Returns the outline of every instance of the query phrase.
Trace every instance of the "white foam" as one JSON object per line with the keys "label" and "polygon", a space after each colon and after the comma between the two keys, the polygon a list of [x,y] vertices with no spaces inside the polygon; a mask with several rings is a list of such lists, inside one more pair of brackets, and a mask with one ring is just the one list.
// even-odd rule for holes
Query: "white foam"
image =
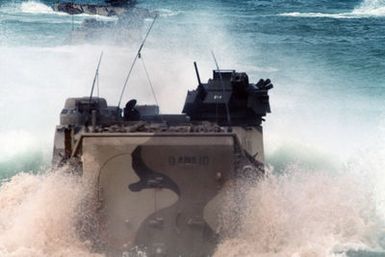
{"label": "white foam", "polygon": [[0,256],[15,257],[54,257],[69,256],[92,257],[102,256],[91,251],[88,242],[80,239],[77,226],[79,221],[84,220],[88,212],[83,209],[80,212],[79,206],[90,196],[88,192],[89,188],[87,184],[81,181],[77,175],[71,175],[62,170],[51,173],[47,173],[43,175],[19,174],[15,176],[8,182],[3,184],[0,188]]}
{"label": "white foam", "polygon": [[168,9],[164,9],[164,8],[162,9],[157,9],[157,11],[161,17],[170,17],[178,15],[182,13],[181,11],[175,11]]}
{"label": "white foam", "polygon": [[327,13],[315,13],[311,12],[307,13],[295,12],[290,12],[288,13],[282,13],[278,15],[281,16],[293,17],[312,18],[327,18],[340,19],[344,19],[359,18],[361,17],[357,15],[353,15],[352,13],[339,13],[335,14]]}
{"label": "white foam", "polygon": [[[40,2],[34,1],[25,1],[27,2],[23,2],[18,5],[14,5],[6,7],[5,11],[8,12],[12,13],[19,12],[26,14],[44,14],[52,16],[62,16],[67,17],[71,16],[70,14],[63,12],[57,12],[52,9],[52,7]],[[89,18],[93,18],[99,20],[111,21],[115,21],[118,19],[116,16],[106,17],[108,16],[94,15],[89,14],[81,13],[83,14],[72,15],[75,17],[80,19],[80,21],[76,21],[74,22],[80,23],[82,19]],[[64,22],[66,21],[54,21],[51,23],[57,23]]]}
{"label": "white foam", "polygon": [[54,12],[52,8],[51,7],[39,2],[32,1],[28,1],[26,2],[22,2],[20,6],[20,10],[25,13],[42,14],[53,14]]}
{"label": "white foam", "polygon": [[[375,205],[370,193],[370,189],[366,187],[364,182],[350,175],[335,175],[325,172],[305,171],[292,166],[285,175],[278,176],[271,174],[255,186],[251,186],[244,199],[229,198],[229,206],[234,211],[234,202],[243,201],[241,217],[236,230],[230,225],[229,235],[219,247],[214,257],[236,257],[240,256],[255,257],[303,257],[307,256],[316,257],[336,257],[338,252],[350,249],[354,246],[355,249],[378,248],[377,237],[381,229],[379,220],[376,216]],[[228,225],[226,221],[232,222],[234,218],[225,216],[224,228]],[[234,212],[229,211],[231,217]]]}
{"label": "white foam", "polygon": [[[75,17],[92,18],[99,20],[112,21],[117,21],[118,19],[118,17],[116,16],[110,16],[94,15],[89,14],[81,13],[83,14],[74,15]],[[65,14],[68,15],[70,14]]]}
{"label": "white foam", "polygon": [[385,16],[385,1],[383,0],[366,0],[356,8],[353,10],[352,14],[356,15],[377,16]]}
{"label": "white foam", "polygon": [[376,17],[380,17],[385,16],[385,0],[365,0],[361,4],[352,10],[352,12],[334,13],[307,12],[306,13],[296,12],[281,13],[280,16],[294,17],[311,18],[323,18],[344,19],[365,18]]}

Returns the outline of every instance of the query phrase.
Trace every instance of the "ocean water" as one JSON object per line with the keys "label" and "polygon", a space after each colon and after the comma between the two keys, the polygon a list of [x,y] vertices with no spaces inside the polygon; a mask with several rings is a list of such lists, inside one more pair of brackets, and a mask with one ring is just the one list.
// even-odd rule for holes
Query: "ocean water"
{"label": "ocean water", "polygon": [[[214,257],[324,257],[345,256],[348,249],[363,250],[349,255],[364,257],[374,256],[364,250],[382,251],[385,246],[385,180],[384,176],[385,154],[385,0],[274,0],[172,1],[138,0],[136,6],[158,12],[159,18],[146,44],[143,55],[163,113],[180,112],[187,89],[195,88],[197,84],[192,62],[197,60],[203,81],[208,79],[214,66],[210,51],[214,50],[221,68],[230,68],[247,72],[253,81],[263,78],[270,78],[276,87],[271,91],[272,113],[267,116],[264,128],[266,162],[269,167],[269,176],[257,186],[249,189],[244,199],[246,206],[237,233],[226,235]],[[55,12],[49,7],[56,1],[38,1],[0,0],[0,177],[6,179],[0,188],[0,256],[100,256],[91,250],[87,240],[77,235],[76,224],[86,214],[78,208],[79,203],[86,200],[88,187],[70,175],[63,175],[60,171],[49,172],[54,128],[58,121],[59,113],[67,97],[88,95],[99,55],[102,50],[104,55],[100,70],[100,95],[106,97],[110,104],[117,104],[120,91],[132,60],[151,19],[142,16],[135,21],[120,26],[115,18],[96,17],[97,20],[117,25],[98,30],[86,38],[80,29],[87,15],[72,16]],[[136,65],[123,100],[137,98],[140,102],[153,103],[153,98],[141,65]],[[62,199],[62,206],[57,206],[57,199]]]}

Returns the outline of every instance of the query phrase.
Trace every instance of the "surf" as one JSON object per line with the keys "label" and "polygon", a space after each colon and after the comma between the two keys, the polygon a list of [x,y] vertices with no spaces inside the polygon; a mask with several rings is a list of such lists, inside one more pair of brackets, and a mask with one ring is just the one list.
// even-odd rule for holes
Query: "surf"
{"label": "surf", "polygon": [[38,21],[49,23],[71,23],[80,24],[86,19],[90,18],[98,20],[109,21],[117,21],[117,17],[113,16],[109,17],[98,15],[92,15],[81,13],[83,14],[71,15],[63,12],[55,11],[50,6],[38,1],[25,1],[17,3],[8,3],[0,6],[0,11],[4,16],[0,16],[0,20],[12,20],[22,22],[40,22]]}
{"label": "surf", "polygon": [[[371,199],[370,189],[357,177],[340,174],[336,175],[320,170],[305,170],[295,165],[288,166],[284,174],[280,175],[270,174],[256,186],[250,187],[247,191],[246,196],[243,200],[245,204],[237,232],[231,232],[229,237],[222,241],[214,257],[234,257],[238,256],[259,257],[302,256],[327,257],[347,256],[343,253],[351,249],[372,249],[381,248],[379,241],[382,221],[375,210],[375,204]],[[232,220],[225,215],[225,220]]]}
{"label": "surf", "polygon": [[[334,89],[329,92],[335,99],[316,104],[313,98],[323,90],[301,74],[289,74],[277,63],[259,61],[265,57],[263,51],[268,48],[255,44],[255,48],[245,49],[246,55],[240,50],[219,53],[220,63],[252,66],[254,77],[262,73],[276,77],[279,81],[272,96],[272,113],[265,127],[267,160],[275,168],[259,186],[249,188],[245,201],[247,208],[241,221],[242,233],[229,235],[218,249],[217,256],[294,256],[333,256],[348,248],[364,249],[381,247],[379,241],[381,237],[379,230],[385,227],[380,218],[385,217],[384,207],[383,150],[372,149],[368,155],[366,145],[384,144],[375,140],[367,143],[365,135],[383,129],[366,117],[378,115],[380,104],[368,105],[372,98],[366,101],[348,99],[351,95],[345,91],[339,95]],[[0,222],[4,227],[0,247],[0,255],[21,257],[28,256],[95,256],[87,240],[78,236],[75,225],[82,216],[71,215],[61,223],[54,215],[69,214],[64,207],[77,213],[81,200],[87,199],[79,188],[85,187],[75,178],[38,168],[49,163],[52,148],[53,130],[60,109],[65,98],[74,94],[88,95],[95,63],[102,48],[106,51],[101,70],[101,93],[111,99],[117,98],[112,92],[122,83],[124,73],[133,53],[129,46],[121,48],[101,45],[63,46],[61,42],[59,47],[30,47],[30,38],[19,34],[20,39],[12,41],[3,33],[1,43],[15,44],[8,47],[1,47],[3,55],[0,62],[3,72],[1,77],[3,94],[1,118],[7,121],[1,125],[2,156],[0,170],[10,170],[0,189],[1,215]],[[159,89],[161,105],[171,112],[179,110],[177,99],[184,96],[184,89],[180,85],[196,85],[194,74],[189,72],[193,58],[203,58],[202,70],[209,70],[213,64],[205,56],[204,48],[209,44],[229,50],[236,49],[231,43],[235,39],[226,34],[224,27],[215,26],[217,37],[211,35],[212,27],[205,24],[205,29],[191,32],[204,47],[185,45],[187,49],[182,49],[176,42],[192,39],[177,38],[169,42],[160,37],[154,42],[148,42],[155,50],[146,53],[145,60],[153,59],[160,63],[150,62],[149,69]],[[22,20],[24,14],[33,22],[44,16],[50,16],[67,22],[70,28],[71,16],[46,13],[45,7],[41,6],[34,10],[30,5],[22,12],[19,5],[12,11],[17,13],[15,20]],[[367,18],[377,18],[371,12],[381,10],[381,2],[363,1],[377,5],[358,5],[350,11],[326,14],[365,17],[351,13],[357,10],[368,14]],[[179,23],[186,13],[182,12],[177,15],[164,15],[162,22],[171,19],[170,25]],[[147,88],[143,87],[129,90],[141,99],[146,100]],[[316,69],[320,84],[326,85],[324,77],[342,74],[331,74]],[[35,150],[43,153],[44,159],[40,160],[32,154]],[[30,166],[26,164],[30,156],[40,163]],[[52,204],[64,196],[63,207]],[[139,84],[147,82],[135,77],[132,84]],[[334,213],[328,216],[331,208],[335,208],[342,220]],[[62,37],[66,30],[47,38]],[[167,83],[175,74],[179,74],[173,83]],[[11,175],[29,170],[32,174]],[[306,11],[314,16],[321,16],[325,14]],[[338,159],[335,164],[333,157],[344,156],[342,161]],[[18,233],[23,233],[23,240],[17,241]],[[194,13],[195,21],[198,26],[200,17]],[[300,56],[296,56],[298,62],[290,65],[303,63]],[[312,86],[306,90],[302,90],[304,83]],[[253,59],[249,64],[245,64],[245,57]],[[343,218],[352,222],[351,230]],[[355,108],[341,108],[354,103]],[[51,234],[55,242],[46,240]],[[352,235],[353,228],[357,228],[357,235]],[[334,19],[346,19],[346,17],[328,17]],[[299,12],[292,16],[298,17],[304,14]],[[312,230],[308,239],[306,229]],[[344,112],[353,113],[354,119]],[[45,38],[41,30],[37,35]],[[74,194],[66,190],[73,187]],[[210,20],[212,14],[203,17]],[[181,35],[173,30],[174,35]],[[2,7],[1,12],[7,11]]]}
{"label": "surf", "polygon": [[292,12],[282,13],[278,16],[294,17],[305,18],[321,18],[344,19],[353,19],[383,17],[385,16],[385,1],[381,0],[365,0],[350,12],[334,13],[308,12],[303,13],[301,12]]}
{"label": "surf", "polygon": [[54,12],[51,7],[40,2],[30,1],[26,1],[28,2],[22,2],[20,5],[20,11],[24,13],[43,14],[53,14]]}
{"label": "surf", "polygon": [[42,174],[37,175],[21,173],[4,182],[0,188],[0,256],[6,256],[23,257],[27,256],[34,257],[55,257],[66,256],[99,257],[103,256],[92,252],[86,240],[82,240],[79,234],[82,226],[84,229],[87,225],[80,225],[80,222],[88,219],[92,214],[86,209],[85,205],[90,195],[90,187],[85,183],[81,182],[77,175],[72,175],[63,169],[50,172],[49,170],[42,171]]}

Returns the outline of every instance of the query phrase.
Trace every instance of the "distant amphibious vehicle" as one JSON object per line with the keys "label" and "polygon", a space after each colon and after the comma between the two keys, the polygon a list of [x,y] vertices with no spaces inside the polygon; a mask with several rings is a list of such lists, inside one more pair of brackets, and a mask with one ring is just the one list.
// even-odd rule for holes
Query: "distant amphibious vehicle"
{"label": "distant amphibious vehicle", "polygon": [[53,4],[52,9],[58,12],[63,12],[71,15],[86,14],[92,15],[111,16],[116,16],[123,15],[129,8],[134,7],[135,1],[125,0],[106,0],[104,4],[99,4],[77,3],[73,2],[75,1],[67,2],[60,2]]}
{"label": "distant amphibious vehicle", "polygon": [[56,128],[53,159],[55,166],[71,162],[83,177],[94,178],[97,203],[98,221],[101,225],[98,231],[98,246],[103,245],[103,251],[107,252],[107,256],[136,256],[138,251],[149,257],[161,256],[168,257],[206,257],[212,255],[219,240],[221,209],[226,208],[224,201],[226,189],[235,181],[245,177],[249,180],[256,180],[263,172],[264,155],[261,123],[266,113],[270,112],[268,91],[273,87],[269,79],[260,81],[255,84],[249,82],[248,74],[229,70],[214,70],[212,79],[202,84],[196,67],[199,85],[196,90],[188,91],[182,114],[160,114],[158,105],[137,105],[135,100],[128,101],[124,108],[108,105],[105,99],[96,97],[68,98],[60,115],[60,124]]}

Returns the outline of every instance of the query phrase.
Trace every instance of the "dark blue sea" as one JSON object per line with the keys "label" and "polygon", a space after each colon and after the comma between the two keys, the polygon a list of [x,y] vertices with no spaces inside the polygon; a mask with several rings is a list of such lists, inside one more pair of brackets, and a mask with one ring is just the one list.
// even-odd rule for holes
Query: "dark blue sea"
{"label": "dark blue sea", "polygon": [[[162,113],[180,113],[187,90],[195,88],[197,84],[192,63],[197,60],[202,80],[208,80],[215,65],[210,52],[215,53],[220,68],[248,72],[251,81],[257,82],[261,78],[270,78],[275,86],[270,95],[272,113],[268,114],[263,125],[266,162],[271,175],[257,187],[251,191],[246,200],[252,208],[245,214],[243,233],[223,242],[214,257],[351,257],[385,256],[382,252],[385,244],[385,0],[217,0],[188,1],[176,0],[136,0],[135,8],[150,12],[139,12],[135,18],[123,24],[115,17],[72,15],[53,11],[51,7],[56,1],[20,1],[0,0],[0,178],[7,180],[0,188],[0,256],[31,257],[50,256],[98,256],[82,240],[74,238],[71,233],[73,219],[67,218],[82,192],[64,188],[76,186],[78,182],[45,172],[50,164],[55,126],[59,121],[59,114],[67,96],[88,96],[100,53],[104,53],[99,79],[100,95],[116,106],[127,72],[154,14],[160,15],[141,53],[157,95]],[[153,97],[141,65],[136,65],[123,100],[136,98],[139,102],[153,104]],[[94,29],[83,28],[86,19],[95,19],[104,26]],[[66,194],[60,209],[55,202]]]}

